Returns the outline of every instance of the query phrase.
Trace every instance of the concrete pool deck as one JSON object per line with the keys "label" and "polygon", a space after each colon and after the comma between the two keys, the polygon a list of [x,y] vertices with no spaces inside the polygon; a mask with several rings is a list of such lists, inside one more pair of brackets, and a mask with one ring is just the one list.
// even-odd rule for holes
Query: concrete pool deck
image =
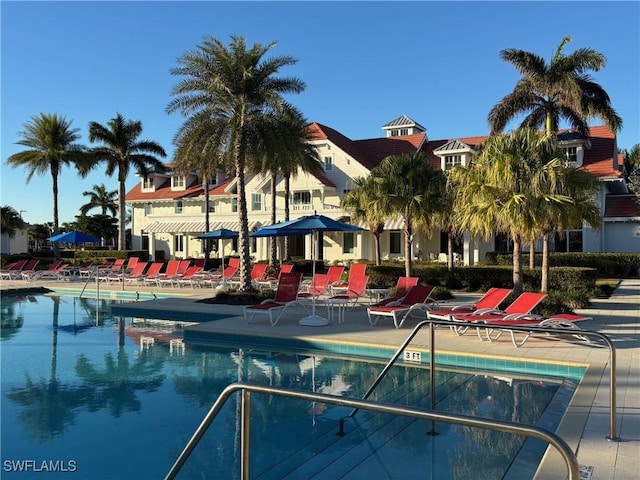
{"label": "concrete pool deck", "polygon": [[[610,298],[592,300],[591,308],[576,311],[593,319],[579,323],[581,328],[600,332],[609,336],[616,347],[617,402],[615,431],[618,441],[606,440],[610,433],[610,365],[608,349],[572,342],[531,337],[522,348],[515,348],[506,334],[497,342],[481,342],[473,331],[461,336],[452,335],[447,329],[436,329],[436,353],[456,353],[500,359],[563,363],[588,366],[588,371],[557,433],[576,451],[580,465],[593,468],[593,473],[585,478],[604,480],[630,480],[640,478],[640,279],[627,279],[622,281]],[[130,306],[146,312],[176,312],[197,319],[199,324],[187,327],[188,334],[208,336],[222,334],[280,339],[289,338],[312,342],[330,342],[397,349],[419,320],[410,318],[401,329],[396,329],[390,319],[382,318],[375,327],[369,324],[364,305],[347,312],[344,323],[334,323],[320,327],[300,326],[297,321],[306,314],[300,309],[289,309],[274,328],[263,314],[248,324],[243,320],[241,306],[219,305],[196,303],[200,299],[214,296],[213,290],[205,288],[167,288],[109,285],[101,283],[100,292],[109,292],[109,296],[128,297],[132,299]],[[2,281],[0,287],[3,291],[45,288],[70,295],[78,294],[84,285],[80,282],[60,282],[47,280],[31,283],[20,281]],[[538,478],[565,478],[565,468],[559,458],[549,458]],[[426,330],[415,337],[410,348],[424,351],[429,349],[429,336]],[[479,296],[459,293],[450,303],[455,304],[475,299]],[[218,313],[225,313],[228,317],[207,321]],[[95,286],[88,283],[86,293],[95,294]],[[316,312],[326,316],[327,310],[321,305]],[[152,294],[158,295],[156,299],[141,300]],[[141,301],[133,302],[139,294]]]}

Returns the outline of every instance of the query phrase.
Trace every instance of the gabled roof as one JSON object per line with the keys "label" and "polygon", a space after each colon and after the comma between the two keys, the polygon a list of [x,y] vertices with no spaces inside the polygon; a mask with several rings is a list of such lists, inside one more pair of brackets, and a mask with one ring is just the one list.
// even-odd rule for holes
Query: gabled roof
{"label": "gabled roof", "polygon": [[423,131],[427,130],[424,127],[414,120],[406,115],[403,114],[399,117],[386,124],[382,127],[383,129],[391,127],[398,127],[415,126]]}
{"label": "gabled roof", "polygon": [[419,151],[427,138],[425,133],[411,135],[388,137],[360,140],[354,142],[359,151],[363,152],[367,157],[368,162],[364,165],[370,169],[376,166],[385,158],[392,155],[400,155]]}
{"label": "gabled roof", "polygon": [[467,150],[472,148],[465,143],[461,141],[456,139],[448,142],[441,146],[433,149],[434,153],[438,152],[437,153],[449,151],[454,151]]}
{"label": "gabled roof", "polygon": [[[155,188],[152,192],[142,191],[142,187],[141,182],[137,183],[125,196],[126,202],[141,201],[164,200],[176,200],[188,198],[195,198],[204,195],[204,190],[201,182],[196,182],[184,190],[178,191],[171,191],[171,180],[167,180],[160,186]],[[211,196],[228,196],[232,194],[224,190],[230,182],[230,179],[208,191]]]}
{"label": "gabled roof", "polygon": [[605,126],[595,126],[589,128],[590,132],[589,139],[591,143],[591,149],[585,149],[583,163],[583,167],[591,174],[597,177],[612,177],[619,178],[624,175],[620,169],[622,164],[622,156],[618,154],[618,169],[614,169],[614,153],[616,146],[615,135]]}
{"label": "gabled roof", "polygon": [[609,218],[613,217],[618,218],[640,218],[640,206],[635,195],[636,194],[624,194],[622,195],[607,195],[604,216],[605,218]]}

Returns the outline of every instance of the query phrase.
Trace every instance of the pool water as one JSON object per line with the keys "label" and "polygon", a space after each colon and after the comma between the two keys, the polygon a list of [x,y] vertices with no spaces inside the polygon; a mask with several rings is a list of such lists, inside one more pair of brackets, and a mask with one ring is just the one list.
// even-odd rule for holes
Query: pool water
{"label": "pool water", "polygon": [[[219,393],[230,383],[240,381],[361,398],[384,366],[379,360],[338,358],[294,351],[262,351],[248,346],[202,346],[183,343],[180,323],[136,318],[114,318],[109,311],[115,300],[44,295],[28,297],[2,297],[1,338],[1,453],[3,478],[35,478],[152,479],[163,478]],[[348,408],[253,394],[252,399],[251,440],[251,478],[272,479],[402,478],[406,477],[448,479],[532,478],[546,446],[540,441],[491,431],[436,423],[437,436],[427,435],[432,423],[409,418],[361,411],[345,423],[346,436],[337,437],[338,421],[350,412]],[[462,369],[438,370],[436,392],[438,410],[520,422],[555,430],[575,387],[575,382],[559,378],[519,378],[494,372],[476,372]],[[239,400],[234,396],[225,406],[181,472],[179,478],[239,478]],[[402,364],[392,369],[370,399],[429,409],[429,375],[424,366]]]}

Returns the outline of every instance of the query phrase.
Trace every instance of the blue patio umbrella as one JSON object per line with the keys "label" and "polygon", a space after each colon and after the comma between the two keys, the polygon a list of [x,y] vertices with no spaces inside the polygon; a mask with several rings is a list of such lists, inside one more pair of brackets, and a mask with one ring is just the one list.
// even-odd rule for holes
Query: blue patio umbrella
{"label": "blue patio umbrella", "polygon": [[100,243],[100,239],[85,233],[78,231],[72,231],[59,234],[48,238],[47,240],[57,243],[72,243],[76,244],[85,243]]}
{"label": "blue patio umbrella", "polygon": [[[353,232],[364,231],[364,229],[357,226],[335,220],[323,215],[314,214],[283,222],[263,227],[249,236],[256,237],[266,237],[291,236],[313,234],[311,254],[312,266],[312,279],[315,278],[315,265],[314,244],[317,240],[317,236],[319,232]],[[300,325],[313,326],[323,326],[328,324],[328,320],[315,314],[315,297],[312,297],[312,313],[299,321]]]}
{"label": "blue patio umbrella", "polygon": [[[213,239],[218,240],[233,239],[239,237],[239,232],[228,229],[222,228],[220,229],[212,230],[196,237],[197,239],[206,240]],[[222,246],[221,250],[222,267],[222,271],[224,271],[224,246]],[[223,280],[224,283],[224,277]]]}

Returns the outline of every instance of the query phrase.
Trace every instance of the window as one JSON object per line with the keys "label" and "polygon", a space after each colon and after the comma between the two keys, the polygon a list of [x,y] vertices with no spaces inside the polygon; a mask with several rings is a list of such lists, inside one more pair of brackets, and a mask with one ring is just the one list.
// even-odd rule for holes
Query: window
{"label": "window", "polygon": [[343,254],[351,254],[355,253],[355,237],[354,233],[349,232],[345,232],[343,235]]}
{"label": "window", "polygon": [[147,177],[142,179],[142,189],[153,189],[154,186],[152,177]]}
{"label": "window", "polygon": [[174,213],[177,214],[182,214],[183,212],[183,204],[182,200],[178,200],[174,202]]}
{"label": "window", "polygon": [[399,131],[398,129],[394,129],[392,130],[391,131],[391,136],[397,136],[399,135]]}
{"label": "window", "polygon": [[174,252],[183,252],[184,250],[184,236],[182,235],[175,235],[174,238]]}
{"label": "window", "polygon": [[147,202],[144,206],[144,212],[145,216],[149,216],[153,214],[153,205],[151,202]]}
{"label": "window", "polygon": [[408,128],[403,128],[401,129],[400,130],[400,134],[401,136],[405,136],[409,134]]}
{"label": "window", "polygon": [[569,162],[577,162],[577,147],[564,147],[563,149],[567,158],[568,163]]}
{"label": "window", "polygon": [[250,240],[250,245],[251,253],[256,253],[257,251],[257,238],[253,237],[251,237]]}
{"label": "window", "polygon": [[401,233],[397,231],[392,231],[389,235],[390,249],[390,253],[393,254],[400,254],[401,252]]}
{"label": "window", "polygon": [[185,177],[183,176],[173,176],[172,179],[172,188],[184,188],[185,186]]}
{"label": "window", "polygon": [[[216,213],[216,202],[210,200],[208,205],[208,209],[209,213]],[[203,205],[203,211],[205,207]]]}
{"label": "window", "polygon": [[233,212],[237,212],[238,210],[238,199],[236,198],[232,198],[231,201],[231,211]]}
{"label": "window", "polygon": [[141,250],[145,250],[148,251],[149,249],[149,236],[146,234],[142,234],[141,237]]}
{"label": "window", "polygon": [[583,245],[582,230],[567,230],[559,234],[556,232],[554,242],[556,252],[583,252]]}
{"label": "window", "polygon": [[303,191],[301,192],[294,192],[293,195],[292,203],[295,205],[310,204],[311,202],[311,192],[307,191]]}
{"label": "window", "polygon": [[325,155],[324,160],[325,171],[328,171],[333,169],[333,157],[331,156],[326,156]]}
{"label": "window", "polygon": [[251,210],[254,211],[261,211],[262,209],[262,195],[258,193],[252,193],[251,196]]}
{"label": "window", "polygon": [[450,170],[456,166],[461,166],[462,164],[462,156],[460,155],[449,155],[445,156],[445,171],[449,171]]}

